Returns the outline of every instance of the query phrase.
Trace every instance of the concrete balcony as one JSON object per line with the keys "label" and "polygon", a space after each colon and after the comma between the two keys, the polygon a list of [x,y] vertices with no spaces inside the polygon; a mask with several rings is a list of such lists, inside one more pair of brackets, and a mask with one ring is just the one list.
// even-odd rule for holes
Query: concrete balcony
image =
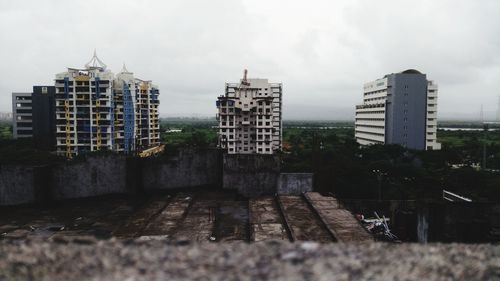
{"label": "concrete balcony", "polygon": [[385,142],[385,136],[376,135],[359,131],[356,131],[355,136],[356,138],[360,138],[377,141],[382,143]]}
{"label": "concrete balcony", "polygon": [[383,120],[359,120],[355,122],[356,127],[357,126],[361,126],[365,125],[370,126],[376,126],[385,127],[385,121]]}
{"label": "concrete balcony", "polygon": [[384,128],[380,128],[368,127],[359,126],[355,128],[356,133],[357,132],[364,132],[368,133],[379,134],[384,135],[385,134],[385,130]]}

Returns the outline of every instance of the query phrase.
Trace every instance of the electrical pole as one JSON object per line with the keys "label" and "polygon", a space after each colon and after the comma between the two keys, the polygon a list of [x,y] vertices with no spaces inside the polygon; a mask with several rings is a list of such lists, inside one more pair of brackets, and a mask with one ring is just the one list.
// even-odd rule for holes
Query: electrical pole
{"label": "electrical pole", "polygon": [[498,98],[498,105],[496,115],[496,121],[499,122],[500,122],[500,95]]}

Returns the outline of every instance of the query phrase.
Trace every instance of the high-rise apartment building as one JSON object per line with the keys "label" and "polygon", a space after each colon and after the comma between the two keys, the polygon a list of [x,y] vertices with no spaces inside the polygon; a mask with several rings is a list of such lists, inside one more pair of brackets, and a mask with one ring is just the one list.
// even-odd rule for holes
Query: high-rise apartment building
{"label": "high-rise apartment building", "polygon": [[271,154],[282,149],[282,83],[269,83],[267,79],[247,79],[247,71],[245,70],[243,79],[238,83],[225,83],[225,94],[218,97],[216,104],[218,110],[217,119],[219,123],[218,132],[218,143],[220,148],[224,149],[230,154]]}
{"label": "high-rise apartment building", "polygon": [[12,107],[13,129],[13,139],[26,138],[32,138],[33,134],[33,130],[32,103],[32,93],[12,93]]}
{"label": "high-rise apartment building", "polygon": [[52,151],[55,150],[56,137],[55,136],[56,132],[55,119],[55,86],[33,86],[32,100],[33,118],[33,145],[39,149]]}
{"label": "high-rise apartment building", "polygon": [[33,142],[34,146],[40,149],[51,150],[55,147],[55,104],[54,100],[55,86],[33,86],[33,92],[27,93],[12,93],[13,119],[13,135],[15,139],[22,138],[33,138]]}
{"label": "high-rise apartment building", "polygon": [[389,74],[380,79],[364,84],[363,104],[356,106],[355,127],[355,137],[358,143],[363,145],[376,144],[398,144],[411,149],[424,150],[439,150],[442,146],[437,141],[437,97],[438,85],[427,79],[426,75],[416,70],[407,70],[400,73]]}
{"label": "high-rise apartment building", "polygon": [[55,96],[56,108],[56,128],[57,152],[68,157],[90,151],[106,150],[129,153],[157,146],[160,142],[158,105],[159,107],[159,92],[158,87],[147,81],[134,78],[133,73],[128,71],[124,66],[121,72],[115,76],[94,53],[94,58],[81,69],[70,68],[65,72],[57,74],[55,82],[56,90]]}

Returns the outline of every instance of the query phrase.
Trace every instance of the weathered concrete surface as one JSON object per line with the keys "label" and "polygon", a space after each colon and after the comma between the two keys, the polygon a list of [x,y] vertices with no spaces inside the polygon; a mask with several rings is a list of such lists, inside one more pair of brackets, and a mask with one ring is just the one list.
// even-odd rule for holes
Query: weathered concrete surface
{"label": "weathered concrete surface", "polygon": [[277,191],[278,194],[293,195],[299,195],[305,192],[313,191],[313,173],[281,173],[278,178]]}
{"label": "weathered concrete surface", "polygon": [[184,194],[177,194],[159,214],[152,219],[141,233],[141,236],[145,236],[149,237],[156,236],[167,236],[172,235],[173,230],[178,227],[183,217],[187,211],[190,204],[192,200],[192,195]]}
{"label": "weathered concrete surface", "polygon": [[35,198],[34,171],[34,167],[29,167],[10,165],[0,165],[0,205],[14,205],[34,202]]}
{"label": "weathered concrete surface", "polygon": [[427,280],[500,280],[500,246],[487,245],[441,244],[418,245],[414,244],[402,244],[396,245],[376,243],[366,245],[346,244],[333,244],[325,245],[309,242],[291,244],[287,242],[267,242],[251,244],[243,243],[218,243],[190,244],[185,242],[169,243],[162,241],[131,242],[105,241],[94,242],[90,240],[80,239],[68,242],[62,239],[55,242],[47,242],[35,240],[0,241],[0,280],[39,280],[43,281],[90,280],[271,280],[354,280]]}
{"label": "weathered concrete surface", "polygon": [[170,194],[165,196],[158,196],[151,199],[136,211],[117,229],[113,231],[112,235],[116,237],[121,238],[137,237],[143,234],[144,230],[152,220],[160,214],[166,207],[170,200]]}
{"label": "weathered concrete surface", "polygon": [[95,155],[97,156],[88,157],[83,161],[68,162],[53,168],[52,173],[53,186],[52,189],[54,199],[80,198],[108,194],[126,193],[126,157],[117,155],[109,155],[103,156]]}
{"label": "weathered concrete surface", "polygon": [[280,160],[279,156],[273,155],[237,155],[225,154],[223,157],[223,176],[222,187],[225,189],[234,189],[244,196],[254,197],[275,194],[280,170]]}
{"label": "weathered concrete surface", "polygon": [[372,235],[367,232],[349,211],[339,205],[336,199],[332,197],[325,197],[316,192],[310,192],[303,195],[318,213],[324,224],[339,242],[370,242],[374,241]]}
{"label": "weathered concrete surface", "polygon": [[84,158],[52,165],[36,167],[21,165],[0,165],[0,206],[4,206],[47,201],[90,197],[108,194],[134,194],[143,189],[149,191],[155,190],[188,188],[203,186],[221,186],[221,157],[218,150],[186,150],[171,158],[163,157],[155,157],[150,159],[136,158],[128,158],[122,155],[111,154],[107,155],[89,155]]}
{"label": "weathered concrete surface", "polygon": [[330,242],[334,241],[334,239],[325,227],[323,223],[316,215],[306,201],[301,196],[288,196],[278,195],[278,201],[283,212],[286,221],[289,226],[293,241],[309,241]]}
{"label": "weathered concrete surface", "polygon": [[144,159],[142,165],[142,183],[145,190],[166,189],[174,189],[190,187],[205,186],[220,186],[220,151],[211,149],[209,150],[183,150],[177,156],[170,158],[165,157],[148,159]]}
{"label": "weathered concrete surface", "polygon": [[289,240],[288,234],[276,202],[275,198],[269,196],[249,200],[250,226],[250,240],[257,242],[268,240]]}

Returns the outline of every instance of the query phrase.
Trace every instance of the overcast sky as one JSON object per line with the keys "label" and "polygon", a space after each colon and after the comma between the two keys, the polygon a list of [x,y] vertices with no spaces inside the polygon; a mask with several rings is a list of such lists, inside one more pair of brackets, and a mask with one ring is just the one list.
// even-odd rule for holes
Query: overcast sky
{"label": "overcast sky", "polygon": [[224,92],[224,82],[236,82],[241,78],[243,69],[248,68],[250,78],[267,78],[272,82],[282,82],[284,87],[284,118],[289,119],[353,119],[355,104],[361,103],[363,83],[379,78],[386,74],[414,68],[425,73],[439,84],[439,117],[444,118],[479,118],[482,103],[487,117],[495,118],[500,94],[500,0],[425,0],[415,1],[393,0],[348,0],[344,1],[330,0],[279,1],[275,0],[168,0],[160,1],[96,0],[76,1],[50,0],[16,1],[0,0],[0,112],[11,111],[11,92],[30,91],[32,85],[52,84],[55,75],[69,67],[82,67],[91,57],[94,49],[113,72],[119,72],[123,63],[139,78],[151,80],[161,88],[161,116],[215,116],[215,98]]}

